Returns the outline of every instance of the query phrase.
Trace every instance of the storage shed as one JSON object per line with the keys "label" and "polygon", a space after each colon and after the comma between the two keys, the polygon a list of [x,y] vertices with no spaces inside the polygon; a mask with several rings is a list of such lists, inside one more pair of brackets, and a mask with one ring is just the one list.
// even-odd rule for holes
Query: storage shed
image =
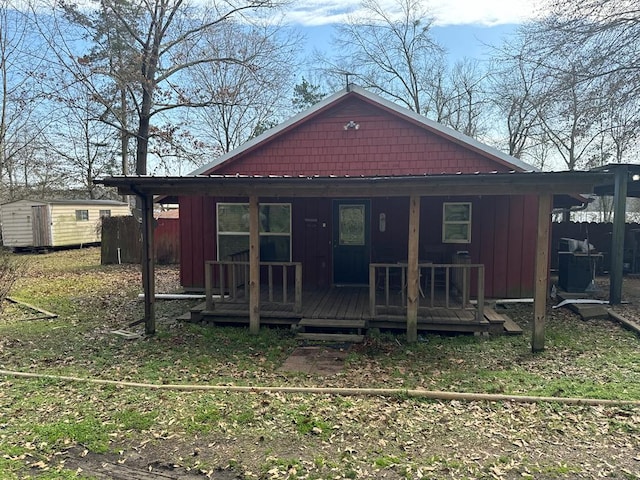
{"label": "storage shed", "polygon": [[16,249],[29,248],[59,247],[97,243],[101,241],[101,221],[103,217],[132,215],[128,203],[108,200],[34,200],[24,199],[4,204],[0,208],[0,219],[2,227],[2,238],[4,246]]}

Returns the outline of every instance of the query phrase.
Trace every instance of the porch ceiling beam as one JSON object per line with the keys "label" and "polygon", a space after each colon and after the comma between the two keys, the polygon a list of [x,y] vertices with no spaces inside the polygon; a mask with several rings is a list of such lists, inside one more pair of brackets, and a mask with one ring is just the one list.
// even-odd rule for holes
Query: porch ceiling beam
{"label": "porch ceiling beam", "polygon": [[120,194],[146,193],[155,195],[248,197],[252,196],[273,197],[388,197],[462,195],[542,194],[546,193],[563,194],[590,193],[596,186],[611,182],[612,175],[608,173],[576,172],[542,172],[540,173],[425,176],[421,177],[339,177],[333,178],[319,177],[313,178],[279,177],[110,177],[96,182],[108,186],[117,187]]}

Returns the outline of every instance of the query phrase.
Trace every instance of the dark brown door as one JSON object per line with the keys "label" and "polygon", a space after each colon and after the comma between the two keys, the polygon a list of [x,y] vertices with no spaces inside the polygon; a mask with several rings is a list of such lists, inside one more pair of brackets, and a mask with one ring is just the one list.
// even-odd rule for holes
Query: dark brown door
{"label": "dark brown door", "polygon": [[48,205],[43,205],[41,206],[32,206],[32,229],[33,247],[43,247],[52,246],[51,223],[51,219]]}

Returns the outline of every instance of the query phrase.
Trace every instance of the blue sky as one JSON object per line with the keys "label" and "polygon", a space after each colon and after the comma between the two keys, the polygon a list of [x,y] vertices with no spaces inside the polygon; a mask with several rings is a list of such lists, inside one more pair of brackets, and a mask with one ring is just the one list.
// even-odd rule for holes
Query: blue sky
{"label": "blue sky", "polygon": [[[434,19],[434,26],[432,30],[433,35],[449,52],[451,60],[468,57],[481,59],[487,50],[484,44],[498,44],[502,38],[515,29],[522,22],[535,17],[540,8],[540,0],[430,0],[424,2],[423,6]],[[287,9],[286,18],[288,22],[301,28],[308,38],[310,51],[315,46],[322,50],[324,45],[329,46],[334,25],[345,21],[350,16],[358,15],[360,0],[296,0]],[[392,13],[397,0],[378,0],[388,13]]]}
{"label": "blue sky", "polygon": [[[518,25],[510,23],[490,26],[480,25],[458,25],[436,26],[432,28],[432,32],[437,41],[447,50],[451,61],[467,57],[481,60],[488,52],[487,45],[497,45],[507,35],[514,32]],[[318,26],[306,26],[301,29],[308,39],[308,50],[312,51],[315,46],[320,50],[330,46],[333,25],[322,25]]]}

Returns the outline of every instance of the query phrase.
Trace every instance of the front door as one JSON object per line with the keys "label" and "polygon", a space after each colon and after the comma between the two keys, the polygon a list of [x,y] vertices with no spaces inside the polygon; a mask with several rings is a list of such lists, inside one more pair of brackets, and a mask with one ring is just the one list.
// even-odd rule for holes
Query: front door
{"label": "front door", "polygon": [[338,285],[368,285],[370,253],[370,200],[354,200],[333,200],[333,284]]}

